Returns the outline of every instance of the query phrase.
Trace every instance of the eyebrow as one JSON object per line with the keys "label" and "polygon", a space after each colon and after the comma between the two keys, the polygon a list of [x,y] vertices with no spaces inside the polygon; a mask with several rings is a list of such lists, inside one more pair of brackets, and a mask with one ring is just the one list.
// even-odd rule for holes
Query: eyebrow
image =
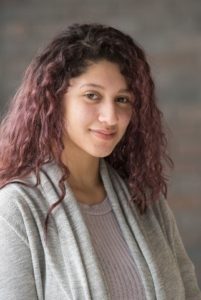
{"label": "eyebrow", "polygon": [[[104,89],[104,87],[100,85],[93,83],[87,83],[89,84],[84,84],[80,86],[80,89],[83,87],[87,86],[96,87],[103,89]],[[132,91],[127,88],[123,89],[121,89],[117,92],[125,92],[132,93],[130,92]]]}

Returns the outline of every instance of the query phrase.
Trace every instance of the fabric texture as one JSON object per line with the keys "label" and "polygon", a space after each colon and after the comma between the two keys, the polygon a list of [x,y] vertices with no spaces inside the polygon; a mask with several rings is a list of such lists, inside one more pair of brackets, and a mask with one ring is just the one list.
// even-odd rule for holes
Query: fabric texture
{"label": "fabric texture", "polygon": [[[96,254],[81,209],[70,188],[66,182],[66,195],[63,202],[55,208],[49,221],[47,243],[45,243],[44,230],[44,221],[49,207],[58,200],[59,193],[58,182],[61,177],[61,171],[55,163],[51,162],[43,165],[40,172],[41,184],[35,188],[25,186],[22,181],[14,182],[9,184],[0,190],[0,300],[30,300],[41,299],[55,300],[66,299],[81,300],[100,299],[109,300],[110,296],[103,273]],[[180,237],[174,217],[166,201],[163,199],[150,206],[146,214],[141,216],[133,203],[129,205],[130,194],[127,186],[114,169],[101,158],[100,163],[100,174],[114,213],[123,235],[138,269],[145,290],[146,298],[150,300],[185,300],[201,300],[201,294],[196,281],[194,267],[185,250]],[[37,182],[34,174],[26,178],[26,182],[33,185]]]}
{"label": "fabric texture", "polygon": [[108,197],[107,197],[100,203],[91,205],[80,203],[79,204],[83,213],[92,241],[92,243],[102,268],[104,275],[110,294],[111,300],[133,299],[142,300],[146,300],[143,286],[137,268],[124,239],[120,228],[114,214]]}

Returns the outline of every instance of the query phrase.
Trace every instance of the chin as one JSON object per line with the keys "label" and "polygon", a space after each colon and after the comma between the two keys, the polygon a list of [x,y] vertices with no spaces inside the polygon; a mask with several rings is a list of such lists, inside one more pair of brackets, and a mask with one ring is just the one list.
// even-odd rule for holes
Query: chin
{"label": "chin", "polygon": [[101,150],[98,154],[97,151],[91,155],[98,158],[103,158],[108,156],[114,151],[112,150],[110,151],[106,151],[102,152],[104,151],[101,152]]}
{"label": "chin", "polygon": [[96,145],[91,145],[91,147],[88,147],[88,149],[85,148],[85,151],[90,155],[97,158],[103,158],[108,156],[111,155],[111,154],[114,150],[116,146],[116,142],[115,144],[108,146],[110,145],[100,145],[102,146]]}

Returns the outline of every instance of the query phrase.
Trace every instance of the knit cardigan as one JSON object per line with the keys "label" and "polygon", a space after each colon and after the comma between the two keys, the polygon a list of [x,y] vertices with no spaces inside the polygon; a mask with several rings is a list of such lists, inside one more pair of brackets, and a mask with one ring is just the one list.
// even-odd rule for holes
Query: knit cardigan
{"label": "knit cardigan", "polygon": [[[43,165],[40,171],[40,177],[41,183],[36,187],[27,187],[19,181],[11,183],[0,190],[0,300],[33,300],[37,299],[58,300],[100,300],[98,299],[109,300],[110,296],[99,261],[97,257],[82,213],[78,203],[68,183],[66,183],[66,194],[64,200],[53,211],[49,220],[47,242],[46,242],[43,228],[46,215],[49,207],[58,200],[59,194],[58,182],[61,177],[61,170],[55,162],[50,162]],[[146,214],[140,215],[134,203],[129,203],[130,195],[128,187],[124,181],[117,173],[105,160],[100,159],[100,174],[114,213],[123,235],[138,269],[145,291],[147,300],[185,300],[196,300],[201,299],[201,294],[198,287],[193,264],[186,253],[180,237],[174,217],[166,201],[162,199],[149,206]],[[33,185],[37,181],[34,174],[28,176],[26,182]]]}

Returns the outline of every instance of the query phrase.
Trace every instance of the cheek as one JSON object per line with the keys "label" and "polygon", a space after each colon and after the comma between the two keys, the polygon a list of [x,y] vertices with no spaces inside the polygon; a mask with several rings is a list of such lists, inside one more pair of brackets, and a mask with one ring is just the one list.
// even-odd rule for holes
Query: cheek
{"label": "cheek", "polygon": [[84,126],[89,124],[94,120],[96,115],[96,111],[93,108],[82,106],[78,107],[76,107],[71,114],[72,117],[71,118],[73,123],[78,125],[79,124]]}
{"label": "cheek", "polygon": [[124,112],[126,113],[122,114],[121,119],[121,123],[123,128],[126,128],[130,122],[131,121],[132,113],[131,111],[127,111],[129,112]]}

